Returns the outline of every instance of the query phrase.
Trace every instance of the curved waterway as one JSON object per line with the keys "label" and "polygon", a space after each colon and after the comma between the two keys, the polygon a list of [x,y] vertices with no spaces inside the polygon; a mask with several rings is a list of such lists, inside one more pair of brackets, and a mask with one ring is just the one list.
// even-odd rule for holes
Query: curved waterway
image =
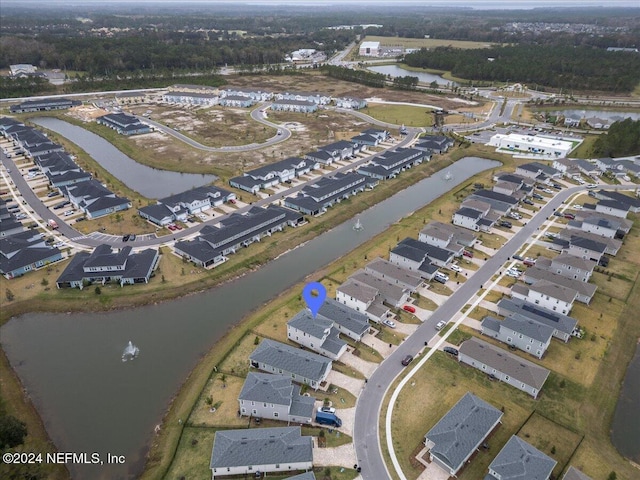
{"label": "curved waterway", "polygon": [[210,184],[219,178],[215,175],[183,173],[157,169],[138,163],[127,156],[103,138],[85,129],[56,118],[48,117],[38,117],[30,120],[35,124],[44,127],[61,135],[77,145],[86,152],[98,163],[110,173],[130,188],[148,198],[160,198],[179,193],[197,187]]}
{"label": "curved waterway", "polygon": [[392,76],[393,77],[401,77],[408,76],[417,77],[421,83],[429,84],[435,81],[439,85],[445,85],[449,84],[454,85],[459,85],[459,83],[445,79],[445,78],[439,75],[426,72],[409,70],[403,68],[397,65],[382,65],[380,66],[368,66],[367,69],[374,72]]}
{"label": "curved waterway", "polygon": [[[1,343],[9,359],[35,404],[53,441],[61,451],[108,453],[127,456],[126,465],[84,466],[70,465],[74,478],[132,478],[141,472],[154,428],[159,422],[172,396],[201,356],[209,350],[228,328],[236,324],[252,310],[259,307],[289,287],[386,229],[393,223],[422,207],[477,173],[500,165],[497,161],[468,157],[401,192],[359,215],[363,231],[354,231],[353,220],[344,223],[241,278],[199,294],[160,304],[128,310],[105,313],[53,314],[30,314],[9,320],[0,331]],[[136,360],[123,363],[120,356],[130,340],[141,350]]]}
{"label": "curved waterway", "polygon": [[634,356],[627,369],[626,374],[617,404],[612,425],[612,429],[611,436],[612,442],[621,454],[640,465],[640,416],[638,413],[640,410],[640,342],[639,342]]}

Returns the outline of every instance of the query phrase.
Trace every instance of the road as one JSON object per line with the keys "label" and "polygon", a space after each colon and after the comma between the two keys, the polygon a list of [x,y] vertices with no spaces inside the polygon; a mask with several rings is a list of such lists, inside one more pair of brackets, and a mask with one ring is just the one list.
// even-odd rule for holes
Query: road
{"label": "road", "polygon": [[[121,247],[123,244],[120,236],[114,236],[110,238],[99,238],[87,237],[70,226],[62,219],[51,212],[40,200],[31,189],[15,164],[0,149],[0,158],[7,169],[11,170],[10,176],[14,184],[11,188],[20,192],[34,214],[45,220],[39,226],[46,229],[46,220],[53,219],[59,224],[58,232],[66,237],[66,244],[82,249],[89,247],[95,247],[101,244],[109,244],[115,247]],[[263,199],[258,200],[247,206],[239,208],[233,213],[243,213],[255,206],[264,206],[274,202],[285,196],[291,195],[301,190],[306,186],[314,184],[324,177],[330,177],[338,173],[354,169],[368,161],[384,152],[377,152],[362,158],[355,160],[346,165],[336,168],[302,184],[294,186],[284,191]],[[139,238],[133,243],[127,244],[137,249],[158,247],[196,235],[206,224],[217,224],[231,214],[217,216],[194,227],[188,228],[160,238]],[[411,143],[422,131],[421,129],[409,128],[406,136],[400,141],[387,149],[388,150],[405,147]],[[38,218],[32,214],[30,218],[38,223]]]}
{"label": "road", "polygon": [[260,105],[251,112],[251,118],[256,121],[263,124],[276,129],[281,133],[275,135],[262,143],[255,143],[246,145],[215,147],[207,146],[200,143],[174,129],[143,116],[136,116],[139,120],[152,126],[155,128],[180,140],[194,148],[204,151],[213,152],[239,152],[257,150],[272,146],[285,141],[291,137],[291,131],[285,127],[267,120],[263,111],[267,109],[271,104],[267,103]]}
{"label": "road", "polygon": [[[391,479],[381,451],[379,421],[384,400],[391,384],[405,370],[400,361],[407,355],[417,356],[429,340],[437,333],[435,326],[439,321],[449,321],[502,267],[505,261],[515,254],[528,239],[548,218],[559,207],[570,197],[586,188],[578,185],[559,192],[517,233],[463,284],[409,337],[386,359],[379,366],[368,380],[358,398],[355,415],[353,440],[356,452],[357,463],[362,469],[362,480],[378,480]],[[602,185],[603,189],[629,190],[629,186],[616,185]]]}

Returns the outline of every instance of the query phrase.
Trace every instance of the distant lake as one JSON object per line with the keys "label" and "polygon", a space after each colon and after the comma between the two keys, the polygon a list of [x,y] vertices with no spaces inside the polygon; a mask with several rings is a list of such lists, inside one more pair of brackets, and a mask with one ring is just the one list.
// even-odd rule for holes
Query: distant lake
{"label": "distant lake", "polygon": [[421,83],[431,84],[434,81],[441,85],[451,84],[452,85],[459,85],[459,83],[448,80],[439,75],[423,72],[407,70],[397,65],[385,65],[381,66],[371,66],[367,68],[369,70],[386,75],[390,75],[393,77],[399,77],[410,76],[417,77]]}
{"label": "distant lake", "polygon": [[103,138],[83,128],[52,117],[32,118],[33,123],[51,130],[63,136],[80,147],[105,169],[128,187],[146,197],[155,199],[164,197],[214,182],[218,177],[214,175],[183,173],[157,169],[138,163],[123,153]]}
{"label": "distant lake", "polygon": [[612,442],[621,454],[635,462],[640,464],[640,416],[638,412],[640,408],[640,344],[638,344],[635,355],[629,365],[618,401],[612,424],[611,436]]}

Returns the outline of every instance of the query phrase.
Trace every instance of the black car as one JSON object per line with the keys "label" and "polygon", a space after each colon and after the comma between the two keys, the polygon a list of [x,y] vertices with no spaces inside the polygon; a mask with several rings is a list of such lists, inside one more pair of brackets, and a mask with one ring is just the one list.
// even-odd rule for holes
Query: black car
{"label": "black car", "polygon": [[125,235],[124,235],[122,239],[123,242],[127,242],[129,240],[130,236],[129,234]]}
{"label": "black car", "polygon": [[553,185],[552,183],[552,188],[560,190],[561,188],[562,190],[562,185],[555,183]]}
{"label": "black car", "polygon": [[444,353],[448,353],[454,356],[458,356],[458,350],[452,347],[446,346],[443,349]]}
{"label": "black car", "polygon": [[529,199],[524,199],[523,202],[524,203],[528,205],[534,205],[534,202]]}
{"label": "black car", "polygon": [[401,362],[403,366],[407,366],[412,362],[413,358],[411,355],[407,355]]}
{"label": "black car", "polygon": [[500,221],[499,225],[502,227],[510,229],[511,227],[512,229],[512,223],[508,221]]}
{"label": "black car", "polygon": [[513,255],[512,258],[516,260],[523,261],[524,259],[525,258],[521,256],[516,254],[517,255]]}
{"label": "black car", "polygon": [[531,196],[535,199],[539,200],[543,200],[544,198],[543,196],[535,193]]}

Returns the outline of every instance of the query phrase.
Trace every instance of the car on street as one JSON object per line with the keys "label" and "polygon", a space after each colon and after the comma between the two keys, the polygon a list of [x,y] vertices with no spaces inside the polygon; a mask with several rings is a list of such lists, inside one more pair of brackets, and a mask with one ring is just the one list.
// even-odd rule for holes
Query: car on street
{"label": "car on street", "polygon": [[449,268],[453,271],[458,273],[462,272],[462,268],[457,265],[451,265]]}
{"label": "car on street", "polygon": [[594,189],[598,187],[598,186],[599,185],[591,183],[593,184],[590,184],[586,185],[586,188],[590,189]]}
{"label": "car on street", "polygon": [[60,241],[61,242],[57,242],[53,244],[54,249],[55,248],[59,248],[63,246],[64,246],[64,242]]}
{"label": "car on street", "polygon": [[446,323],[445,321],[441,321],[437,323],[435,327],[438,331],[443,329],[446,325]]}
{"label": "car on street", "polygon": [[415,313],[416,311],[415,307],[414,307],[410,305],[404,305],[402,309],[410,313]]}
{"label": "car on street", "polygon": [[446,346],[442,350],[446,353],[448,353],[454,356],[458,356],[459,353],[457,349],[452,347]]}
{"label": "car on street", "polygon": [[386,326],[387,326],[391,328],[396,328],[396,326],[395,322],[392,321],[387,319],[385,319],[381,322]]}
{"label": "car on street", "polygon": [[412,361],[414,356],[408,355],[402,359],[401,364],[404,366],[408,366]]}

